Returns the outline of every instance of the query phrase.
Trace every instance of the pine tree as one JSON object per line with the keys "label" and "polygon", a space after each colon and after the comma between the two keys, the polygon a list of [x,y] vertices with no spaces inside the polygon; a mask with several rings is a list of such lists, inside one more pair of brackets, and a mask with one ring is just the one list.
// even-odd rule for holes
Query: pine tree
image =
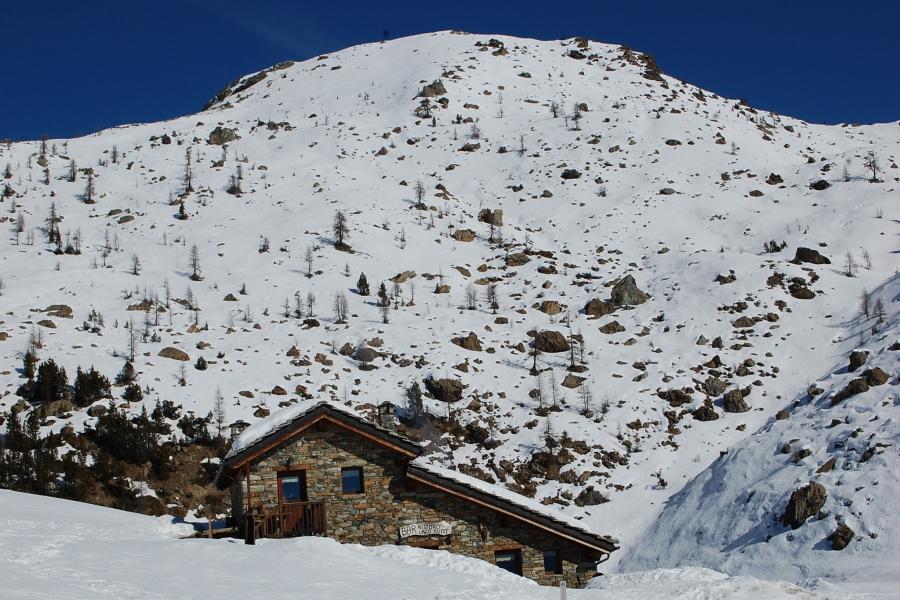
{"label": "pine tree", "polygon": [[342,211],[338,210],[335,214],[334,220],[332,228],[335,240],[335,248],[339,250],[349,250],[350,248],[346,241],[350,236],[349,227],[346,215]]}
{"label": "pine tree", "polygon": [[370,290],[368,282],[365,274],[361,273],[358,279],[357,284],[357,292],[362,296],[367,296],[370,294]]}

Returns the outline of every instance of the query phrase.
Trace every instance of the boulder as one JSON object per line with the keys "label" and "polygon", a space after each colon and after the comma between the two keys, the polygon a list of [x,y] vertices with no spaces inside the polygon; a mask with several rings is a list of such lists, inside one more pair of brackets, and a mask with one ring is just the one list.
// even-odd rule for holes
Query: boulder
{"label": "boulder", "polygon": [[583,310],[586,315],[593,318],[598,318],[613,313],[616,309],[614,304],[595,298],[588,301],[585,305]]}
{"label": "boulder", "polygon": [[456,345],[471,351],[481,351],[482,348],[480,340],[474,332],[470,332],[467,336],[463,336],[452,338],[451,342]]}
{"label": "boulder", "polygon": [[56,329],[57,325],[51,320],[47,319],[43,319],[38,321],[37,320],[37,325],[47,328],[52,329]]}
{"label": "boulder", "polygon": [[523,252],[518,252],[507,255],[505,262],[506,266],[512,267],[516,267],[524,265],[530,261],[528,255]]}
{"label": "boulder", "polygon": [[723,401],[724,410],[729,413],[741,413],[749,411],[749,407],[745,402],[743,393],[741,389],[735,388],[724,394]]}
{"label": "boulder", "polygon": [[545,330],[537,333],[534,337],[534,347],[541,352],[552,353],[564,352],[569,351],[570,347],[564,335],[559,332],[550,330]]}
{"label": "boulder", "polygon": [[832,186],[829,182],[823,179],[820,179],[810,184],[810,188],[817,191],[822,191],[827,189]]}
{"label": "boulder", "polygon": [[402,284],[417,276],[415,271],[408,270],[400,273],[389,279],[392,283]]}
{"label": "boulder", "polygon": [[69,319],[73,318],[73,310],[70,306],[62,304],[55,304],[47,307],[44,311],[50,317],[65,318]]}
{"label": "boulder", "polygon": [[446,378],[436,379],[429,377],[423,380],[427,391],[433,395],[438,400],[449,403],[458,401],[462,399],[463,384],[458,380]]}
{"label": "boulder", "polygon": [[766,183],[770,185],[777,185],[783,183],[783,179],[780,175],[773,172],[769,174],[768,178],[766,179]]}
{"label": "boulder", "polygon": [[294,345],[286,352],[286,356],[294,358],[296,358],[300,356],[300,350]]}
{"label": "boulder", "polygon": [[272,389],[270,393],[273,395],[278,396],[283,396],[287,395],[287,391],[282,387],[278,385],[277,385],[272,388]]}
{"label": "boulder", "polygon": [[208,143],[214,145],[224,145],[236,140],[239,138],[235,129],[218,126],[212,131],[211,131],[208,137]]}
{"label": "boulder", "polygon": [[580,386],[585,379],[581,377],[568,373],[561,384],[562,386],[570,389],[574,389]]}
{"label": "boulder", "polygon": [[691,414],[694,419],[700,421],[708,421],[717,420],[719,416],[714,409],[708,406],[704,405],[693,411]]}
{"label": "boulder", "polygon": [[866,380],[867,384],[872,387],[882,385],[888,382],[889,378],[889,375],[879,367],[876,367],[863,371],[862,375]]}
{"label": "boulder", "polygon": [[101,403],[90,406],[87,410],[87,414],[91,417],[99,417],[107,413],[108,410],[107,406]]}
{"label": "boulder", "polygon": [[841,523],[835,531],[829,536],[829,540],[831,541],[833,550],[843,550],[853,539],[856,533],[850,527],[845,524]]}
{"label": "boulder", "polygon": [[354,352],[354,346],[350,342],[346,342],[339,348],[338,353],[343,356],[351,356]]}
{"label": "boulder", "polygon": [[816,250],[814,249],[803,247],[798,247],[795,252],[794,262],[798,264],[802,263],[819,264],[831,264],[829,259]]}
{"label": "boulder", "polygon": [[375,350],[370,347],[366,346],[360,346],[355,350],[353,354],[353,358],[360,362],[366,363],[370,363],[376,359],[379,355]]}
{"label": "boulder", "polygon": [[443,95],[447,93],[442,81],[437,80],[428,85],[425,85],[417,96],[427,98]]}
{"label": "boulder", "polygon": [[166,347],[159,351],[158,356],[174,360],[185,361],[190,361],[190,356],[186,352],[180,349],[173,347]]}
{"label": "boulder", "polygon": [[481,222],[494,225],[495,226],[503,226],[503,209],[490,209],[486,208],[479,211],[478,220]]}
{"label": "boulder", "polygon": [[817,514],[822,508],[827,498],[826,488],[817,482],[810,482],[809,484],[794,491],[791,495],[781,520],[783,525],[789,526],[793,529],[797,529],[803,525],[809,517]]}
{"label": "boulder", "polygon": [[611,292],[611,296],[612,304],[616,306],[637,305],[644,303],[649,299],[649,295],[640,290],[637,286],[633,276],[627,275],[618,282],[613,288]]}
{"label": "boulder", "polygon": [[680,389],[672,389],[658,392],[657,395],[662,399],[668,401],[671,406],[678,407],[691,402],[692,400],[691,396],[686,392]]}
{"label": "boulder", "polygon": [[625,331],[625,327],[621,325],[618,321],[614,320],[598,328],[600,332],[607,335],[613,334]]}
{"label": "boulder", "polygon": [[574,500],[575,504],[580,507],[587,506],[593,506],[609,502],[609,498],[591,485],[589,485],[578,494]]}
{"label": "boulder", "polygon": [[716,397],[723,393],[727,387],[727,384],[717,377],[709,376],[700,386],[704,393],[712,397]]}
{"label": "boulder", "polygon": [[456,229],[452,235],[453,239],[457,241],[464,242],[472,242],[475,238],[475,232],[469,229]]}
{"label": "boulder", "polygon": [[856,350],[858,351],[852,351],[849,356],[849,360],[848,371],[852,372],[856,370],[860,367],[864,365],[867,360],[869,352],[867,351]]}
{"label": "boulder", "polygon": [[561,313],[563,310],[563,306],[559,302],[552,300],[545,300],[538,306],[538,310],[546,314],[551,315],[555,315]]}
{"label": "boulder", "polygon": [[845,388],[834,395],[831,402],[832,406],[837,404],[848,398],[865,392],[869,390],[869,386],[867,380],[863,378],[857,378],[850,381]]}
{"label": "boulder", "polygon": [[755,321],[751,318],[747,316],[742,316],[732,322],[732,325],[736,328],[746,329],[747,328],[751,328],[755,325]]}
{"label": "boulder", "polygon": [[573,179],[577,179],[581,177],[581,173],[575,169],[565,169],[561,174],[561,178],[568,180]]}

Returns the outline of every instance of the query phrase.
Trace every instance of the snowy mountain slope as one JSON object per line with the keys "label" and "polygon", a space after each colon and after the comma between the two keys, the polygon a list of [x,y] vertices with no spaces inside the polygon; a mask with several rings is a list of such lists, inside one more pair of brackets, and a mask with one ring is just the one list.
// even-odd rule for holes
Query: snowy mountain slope
{"label": "snowy mountain slope", "polygon": [[[171,518],[152,518],[88,505],[0,490],[0,547],[3,557],[0,562],[5,598],[207,598],[211,596],[261,595],[274,599],[304,597],[344,599],[460,599],[479,600],[560,598],[559,591],[511,574],[481,560],[459,556],[445,552],[393,546],[366,548],[356,545],[341,545],[329,539],[262,540],[257,546],[247,546],[230,540],[176,539],[180,527],[167,523]],[[580,600],[596,598],[648,599],[753,598],[825,598],[787,583],[759,581],[749,577],[731,577],[706,569],[689,568],[601,578],[590,584],[597,589],[567,591],[568,597]],[[828,597],[850,598],[842,594]]]}
{"label": "snowy mountain slope", "polygon": [[[627,546],[637,542],[669,496],[726,450],[762,426],[843,353],[835,333],[855,314],[861,290],[879,287],[896,269],[898,124],[826,127],[766,113],[661,75],[639,54],[595,42],[529,40],[445,32],[356,47],[243,79],[204,112],[162,123],[124,126],[74,140],[50,140],[43,160],[38,142],[0,146],[0,167],[10,164],[9,196],[0,207],[12,230],[21,211],[24,230],[0,240],[2,282],[0,409],[16,404],[21,356],[35,331],[42,337],[41,359],[52,357],[70,372],[93,365],[112,378],[129,351],[129,320],[142,335],[136,364],[145,399],[128,407],[134,413],[162,398],[204,415],[221,389],[230,421],[275,410],[301,393],[353,403],[404,402],[404,387],[429,376],[457,378],[467,387],[452,408],[460,426],[444,460],[552,502]],[[541,353],[539,378],[531,375],[530,330],[550,329],[569,337],[565,316],[584,340],[583,377],[594,398],[586,417],[578,390],[563,387],[569,353]],[[609,300],[612,285],[629,273],[650,299],[593,320],[581,310],[590,299]],[[412,270],[386,325],[373,297],[379,282]],[[80,234],[82,254],[56,256],[43,228],[54,202],[63,239]],[[545,448],[548,423],[555,439],[570,437],[559,476],[531,457]],[[373,371],[333,350],[376,338]],[[353,254],[333,249],[331,225],[337,209],[347,213]],[[749,393],[747,413],[723,413],[721,393],[739,386]],[[796,247],[813,247],[831,259],[831,265],[792,264]],[[717,420],[694,420],[708,377],[720,379],[708,386]],[[67,181],[71,161],[93,171],[96,204],[85,204],[86,171]],[[52,418],[52,430],[93,422],[84,410]],[[503,225],[492,244],[489,225],[478,220],[481,209],[501,209]],[[416,115],[423,87],[439,79],[445,90],[428,98],[430,117]],[[49,317],[54,329],[37,325],[52,304],[70,305],[74,318]],[[871,149],[880,162],[879,183],[870,183],[862,160]],[[347,296],[349,317],[339,324],[331,305],[338,292]],[[683,388],[694,390],[678,407],[656,392]],[[495,316],[484,299],[488,280],[497,283],[499,309]],[[209,141],[218,126],[235,132],[227,148]],[[192,281],[189,254],[196,244],[203,280]],[[478,336],[480,352],[450,342],[472,332]],[[188,352],[186,363],[157,356],[167,346]],[[548,405],[555,392],[561,411],[539,411],[538,387]],[[354,293],[359,273],[366,273],[373,296]],[[845,254],[861,264],[854,277],[842,275]],[[554,300],[564,311],[551,316],[533,307]],[[318,326],[304,325],[311,291]],[[103,326],[82,327],[92,310],[103,315]],[[446,416],[446,404],[426,397],[428,410]],[[783,251],[764,254],[763,243],[786,241]],[[416,207],[415,182],[423,182],[423,206]],[[788,293],[793,276],[795,291],[812,290],[809,300]],[[476,309],[466,309],[468,286],[476,293]],[[183,179],[190,149],[191,193]],[[204,372],[191,367],[201,355],[210,365]],[[822,178],[831,185],[820,192],[809,187]],[[178,220],[180,196],[188,219]],[[306,277],[308,248],[314,276]]]}
{"label": "snowy mountain slope", "polygon": [[[872,294],[874,303],[880,299],[886,308],[885,323],[859,316],[848,323],[840,347],[847,352],[868,353],[864,364],[851,370],[846,357],[814,382],[818,395],[799,394],[785,419],[776,419],[734,447],[669,500],[657,522],[646,533],[660,543],[633,547],[621,563],[624,568],[642,569],[669,566],[702,565],[731,573],[752,574],[796,581],[822,578],[834,581],[856,580],[858,589],[889,575],[896,585],[898,557],[896,503],[900,488],[897,464],[900,445],[898,378],[900,363],[900,276],[895,276]],[[812,481],[824,486],[827,497],[819,513],[795,530],[780,521],[793,491]],[[882,371],[868,390],[839,401],[836,396],[855,379],[872,377]],[[830,537],[842,524],[852,530],[843,549],[835,551]],[[867,339],[859,346],[860,330]]]}

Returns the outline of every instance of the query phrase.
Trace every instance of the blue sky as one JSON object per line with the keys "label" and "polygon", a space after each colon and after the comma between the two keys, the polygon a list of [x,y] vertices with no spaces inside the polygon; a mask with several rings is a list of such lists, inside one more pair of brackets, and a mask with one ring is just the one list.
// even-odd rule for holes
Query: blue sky
{"label": "blue sky", "polygon": [[83,135],[116,124],[164,119],[196,111],[219,89],[236,77],[287,59],[303,59],[358,43],[443,29],[554,39],[584,35],[604,42],[621,43],[653,54],[664,71],[718,93],[747,100],[755,106],[817,122],[882,122],[900,120],[900,80],[897,76],[900,51],[900,2],[864,0],[850,2],[793,0],[642,2],[596,0],[592,2],[498,2],[461,0],[438,2],[298,2],[211,0],[115,0],[43,0],[39,2],[7,2],[3,8],[0,47],[0,138],[29,139]]}

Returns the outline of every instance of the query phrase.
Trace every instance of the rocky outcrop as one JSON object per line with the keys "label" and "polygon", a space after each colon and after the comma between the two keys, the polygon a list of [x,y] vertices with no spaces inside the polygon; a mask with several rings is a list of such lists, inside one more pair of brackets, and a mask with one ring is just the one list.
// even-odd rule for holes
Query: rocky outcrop
{"label": "rocky outcrop", "polygon": [[831,541],[833,550],[842,550],[849,545],[849,544],[853,539],[855,535],[855,531],[842,522],[835,531],[829,536],[829,540]]}
{"label": "rocky outcrop", "polygon": [[453,239],[457,241],[464,242],[472,242],[475,238],[475,232],[469,229],[456,229],[452,235]]}
{"label": "rocky outcrop", "polygon": [[503,226],[503,209],[490,209],[486,208],[479,211],[478,220],[481,222],[496,226]]}
{"label": "rocky outcrop", "polygon": [[430,377],[423,380],[427,391],[438,400],[449,403],[456,402],[462,399],[463,384],[458,380],[446,378],[436,379]]}
{"label": "rocky outcrop", "polygon": [[613,313],[616,309],[614,304],[595,298],[588,301],[585,305],[583,310],[586,315],[593,318],[598,318]]}
{"label": "rocky outcrop", "polygon": [[229,128],[218,126],[212,131],[211,131],[208,137],[208,143],[212,145],[222,145],[227,144],[239,139],[236,129]]}
{"label": "rocky outcrop", "polygon": [[831,402],[832,406],[837,404],[848,398],[869,391],[869,385],[866,379],[862,378],[857,378],[850,381],[844,388],[834,395]]}
{"label": "rocky outcrop", "polygon": [[613,288],[611,294],[612,305],[619,306],[638,305],[644,303],[649,299],[649,295],[639,289],[632,275],[627,275],[618,282]]}
{"label": "rocky outcrop", "polygon": [[816,250],[799,246],[796,250],[793,262],[798,264],[802,263],[819,264],[830,264],[830,260]]}
{"label": "rocky outcrop", "polygon": [[749,407],[745,401],[742,389],[736,388],[728,391],[723,397],[723,402],[724,410],[729,413],[741,413],[749,411]]}
{"label": "rocky outcrop", "polygon": [[849,356],[848,372],[852,372],[856,371],[859,367],[863,366],[867,360],[869,353],[866,351],[852,351]]}
{"label": "rocky outcrop", "polygon": [[811,482],[806,486],[795,490],[791,495],[784,513],[781,519],[783,525],[789,526],[793,529],[797,529],[803,525],[809,517],[817,514],[823,507],[827,497],[826,488],[817,482]]}
{"label": "rocky outcrop", "polygon": [[534,335],[534,347],[541,352],[552,353],[565,352],[569,350],[570,346],[565,337],[560,332],[549,330],[544,330]]}
{"label": "rocky outcrop", "polygon": [[158,356],[174,360],[185,361],[190,361],[190,356],[186,352],[180,349],[173,347],[164,347],[158,354]]}
{"label": "rocky outcrop", "polygon": [[482,351],[482,346],[478,337],[474,332],[470,332],[467,336],[463,336],[452,338],[451,342],[456,345],[471,351]]}
{"label": "rocky outcrop", "polygon": [[437,80],[429,84],[424,86],[417,96],[427,98],[443,95],[447,93],[446,89],[441,80]]}

